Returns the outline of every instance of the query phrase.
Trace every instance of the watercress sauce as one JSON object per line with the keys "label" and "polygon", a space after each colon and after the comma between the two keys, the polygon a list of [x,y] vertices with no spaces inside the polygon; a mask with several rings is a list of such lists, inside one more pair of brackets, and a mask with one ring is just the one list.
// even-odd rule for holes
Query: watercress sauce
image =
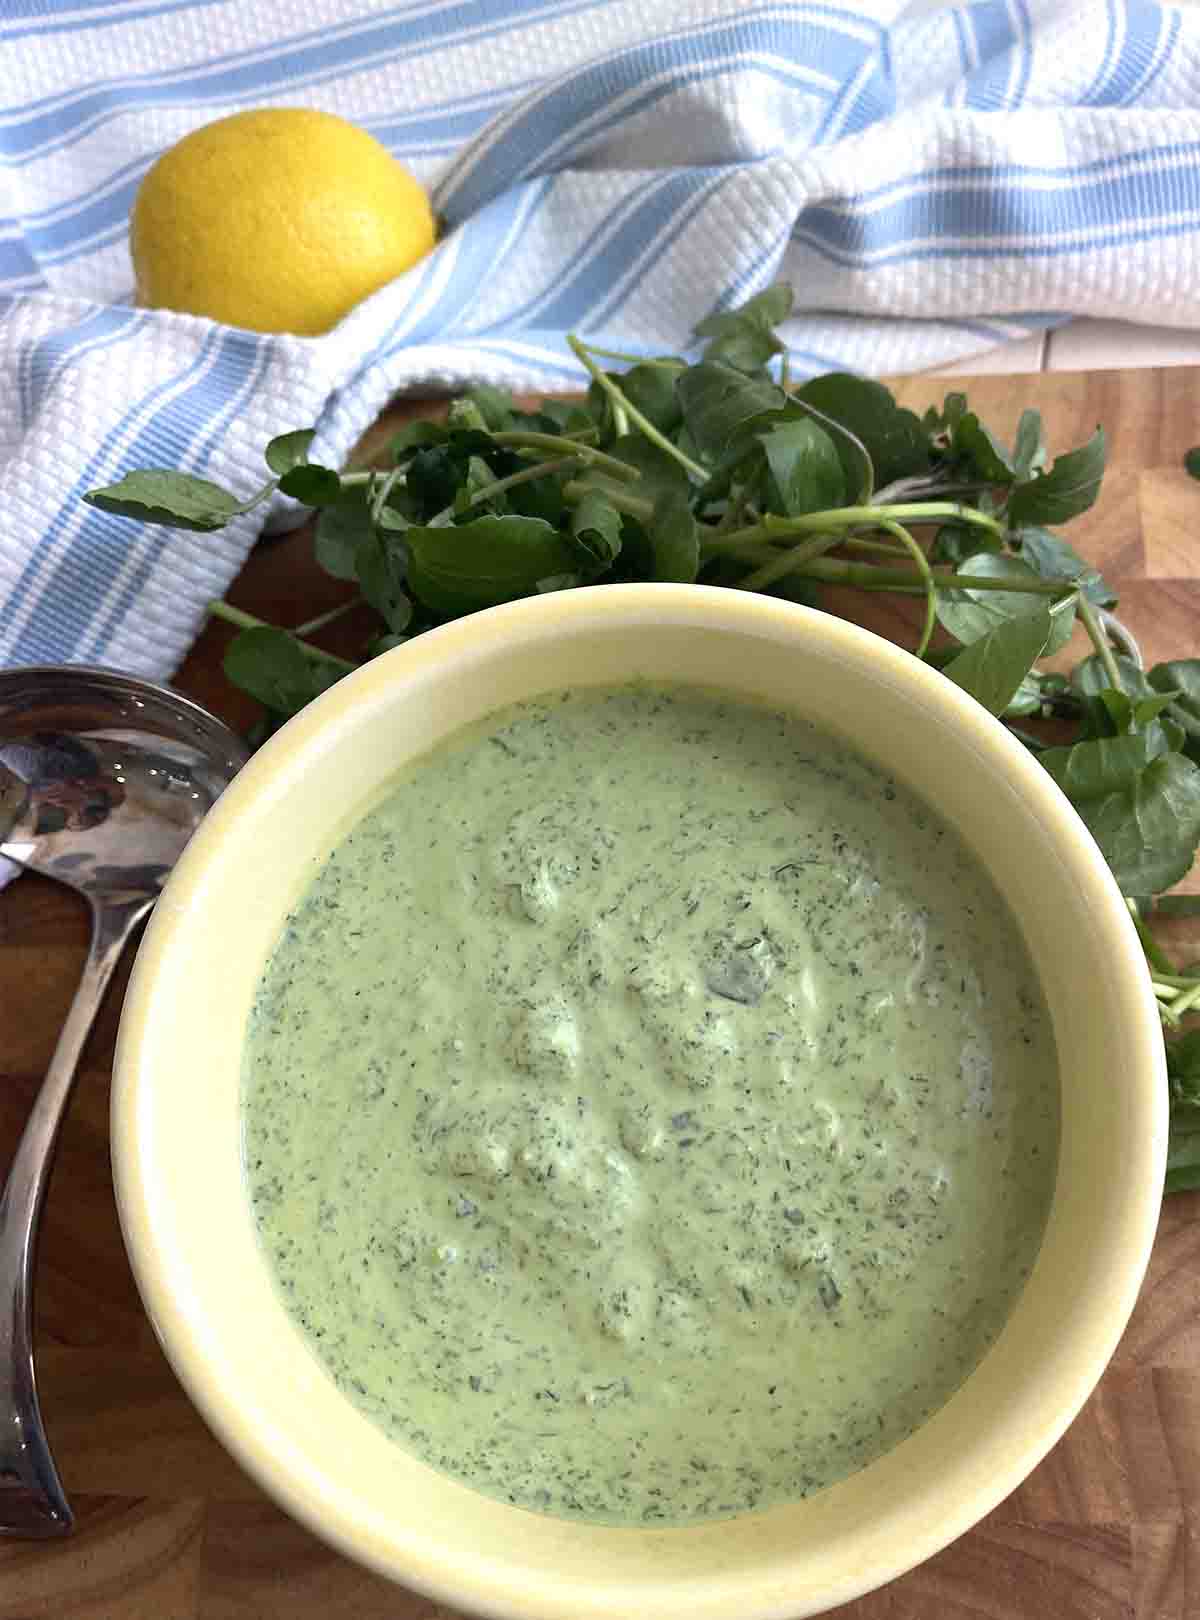
{"label": "watercress sauce", "polygon": [[530,1509],[620,1523],[695,1521],[802,1497],[878,1457],[948,1398],[995,1338],[1038,1251],[1056,1166],[1058,1094],[1050,1020],[1006,905],[960,841],[924,803],[838,742],[797,719],[700,691],[635,687],[555,695],[500,712],[408,770],[335,850],[288,921],[263,977],[247,1036],[244,1144],[249,1195],[285,1303],[338,1386],[403,1446],[466,1483]]}

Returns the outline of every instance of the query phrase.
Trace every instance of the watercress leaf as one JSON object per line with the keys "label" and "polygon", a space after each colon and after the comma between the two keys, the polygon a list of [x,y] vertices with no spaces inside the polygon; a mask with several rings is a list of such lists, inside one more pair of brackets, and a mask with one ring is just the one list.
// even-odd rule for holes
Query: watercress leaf
{"label": "watercress leaf", "polygon": [[1024,683],[1035,660],[1042,654],[1052,630],[1052,617],[1048,606],[1043,602],[1022,616],[1006,618],[966,647],[944,667],[943,673],[995,715],[1005,712]]}
{"label": "watercress leaf", "polygon": [[864,444],[848,426],[819,410],[810,401],[793,399],[784,410],[787,419],[798,419],[798,413],[802,413],[816,421],[830,436],[842,466],[847,504],[868,504],[875,487],[875,470],[871,457]]}
{"label": "watercress leaf", "polygon": [[[1170,917],[1193,917],[1200,916],[1200,894],[1161,895],[1154,903],[1154,909],[1157,914]],[[1196,1077],[1200,1086],[1200,1040],[1195,1046],[1196,1058]],[[1193,1035],[1200,1036],[1200,1031],[1192,1031]]]}
{"label": "watercress leaf", "polygon": [[[1110,686],[1109,676],[1098,655],[1092,654],[1073,669],[1070,679],[1072,688],[1080,695],[1086,697],[1095,697]],[[1142,669],[1131,660],[1121,655],[1115,655],[1115,661],[1121,681],[1121,689],[1133,699],[1154,696],[1155,689]]]}
{"label": "watercress leaf", "polygon": [[1157,719],[1151,721],[1145,729],[1162,737],[1165,751],[1186,753],[1187,738],[1183,728],[1174,721],[1169,714],[1164,714]]}
{"label": "watercress leaf", "polygon": [[1114,735],[1119,735],[1130,732],[1133,728],[1134,710],[1133,702],[1126,693],[1105,687],[1098,695],[1098,699],[1105,709]]}
{"label": "watercress leaf", "polygon": [[537,594],[550,594],[558,591],[576,588],[583,583],[583,578],[578,572],[572,571],[547,576],[537,581],[535,589]]}
{"label": "watercress leaf", "polygon": [[279,487],[282,492],[306,505],[318,508],[339,502],[342,493],[340,477],[336,471],[316,464],[300,463],[283,473],[279,481]]}
{"label": "watercress leaf", "polygon": [[[597,428],[599,444],[606,447],[615,434],[617,426],[614,401],[608,391],[594,378],[589,384],[586,396],[586,404],[590,420]],[[605,373],[614,380],[618,380],[617,373]]]}
{"label": "watercress leaf", "polygon": [[247,511],[272,492],[274,484],[268,485],[248,501],[242,502],[234,494],[207,480],[164,469],[142,469],[128,474],[113,485],[87,492],[82,499],[90,506],[115,515],[189,531],[208,532],[222,528],[234,517]]}
{"label": "watercress leaf", "polygon": [[[958,588],[947,585],[938,591],[937,614],[942,626],[964,644],[969,644],[1008,619],[1029,615],[1042,599],[1034,593],[1010,590]],[[1038,578],[1033,570],[1019,559],[1003,553],[981,552],[965,559],[957,571],[961,575],[1013,580],[1014,584]],[[1044,650],[1049,654],[1061,647],[1069,637],[1073,626],[1073,610],[1068,604],[1053,614],[1050,635]]]}
{"label": "watercress leaf", "polygon": [[371,533],[372,527],[370,514],[367,504],[356,491],[355,497],[322,508],[316,523],[314,545],[315,559],[324,572],[337,579],[348,580],[356,578],[355,556],[359,546]]}
{"label": "watercress leaf", "polygon": [[565,407],[558,423],[558,431],[565,435],[583,434],[591,432],[595,425],[586,409],[581,405],[573,403]]}
{"label": "watercress leaf", "polygon": [[1115,735],[1109,711],[1098,695],[1081,698],[1079,705],[1080,727],[1075,741],[1086,741]]}
{"label": "watercress leaf", "polygon": [[686,495],[676,490],[665,490],[656,500],[648,535],[653,554],[653,571],[651,577],[657,581],[694,582],[699,569],[699,539],[698,528]]}
{"label": "watercress leaf", "polygon": [[1034,471],[1040,469],[1046,458],[1041,414],[1037,410],[1027,409],[1022,411],[1018,424],[1015,440],[1012,464],[1017,480],[1022,482],[1028,479]]}
{"label": "watercress leaf", "polygon": [[1177,752],[1165,752],[1153,760],[1140,775],[1132,794],[1115,796],[1123,802],[1101,801],[1094,817],[1084,805],[1084,817],[1125,892],[1155,894],[1179,882],[1191,870],[1200,836],[1200,768]]}
{"label": "watercress leaf", "polygon": [[653,577],[654,555],[647,526],[632,516],[623,515],[621,529],[621,551],[613,566],[609,577],[614,582],[631,582],[644,581]]}
{"label": "watercress leaf", "polygon": [[916,414],[899,407],[888,389],[876,381],[846,373],[831,373],[808,380],[795,394],[796,399],[808,403],[849,430],[863,446],[873,465],[875,483],[882,486],[900,478],[928,472],[931,461],[929,438]]}
{"label": "watercress leaf", "polygon": [[1200,1189],[1200,1118],[1176,1119],[1173,1114],[1170,1123],[1166,1174],[1164,1184],[1165,1195]]}
{"label": "watercress leaf", "polygon": [[516,486],[505,492],[502,498],[511,512],[541,519],[560,528],[568,506],[563,495],[563,480],[551,474]]}
{"label": "watercress leaf", "polygon": [[404,536],[410,555],[407,584],[415,596],[434,613],[447,618],[534,593],[540,579],[572,571],[575,558],[572,541],[543,520],[525,517],[488,515],[463,524],[433,527],[409,527]]}
{"label": "watercress leaf", "polygon": [[1149,670],[1145,679],[1154,691],[1173,691],[1177,694],[1169,709],[1170,716],[1183,730],[1186,735],[1184,750],[1190,757],[1200,762],[1200,659],[1181,659],[1160,663]]}
{"label": "watercress leaf", "polygon": [[480,384],[469,390],[467,397],[473,404],[487,429],[493,432],[507,431],[511,426],[516,405],[510,392],[487,384]]}
{"label": "watercress leaf", "polygon": [[[1167,692],[1151,697],[1142,698],[1133,704],[1133,725],[1144,728],[1170,708],[1177,694],[1172,692]],[[1176,724],[1176,729],[1181,739],[1186,739],[1186,733],[1183,727]]]}
{"label": "watercress leaf", "polygon": [[1032,715],[1040,711],[1044,698],[1041,681],[1036,672],[1030,671],[1021,681],[1017,689],[1002,712],[1006,718],[1019,718]]}
{"label": "watercress leaf", "polygon": [[1104,607],[1112,607],[1117,601],[1117,596],[1098,571],[1088,563],[1062,538],[1041,527],[1026,527],[1010,538],[1018,544],[1020,557],[1042,577],[1049,579],[1065,579],[1073,583],[1091,602]]}
{"label": "watercress leaf", "polygon": [[[765,495],[768,478],[766,461],[761,435],[757,437],[740,436],[716,462],[708,479],[694,492],[698,509],[727,497],[736,483],[752,498],[759,499]],[[774,422],[787,420],[783,412],[770,412],[750,424],[755,427],[760,422]]]}
{"label": "watercress leaf", "polygon": [[782,408],[763,412],[743,423],[741,430],[714,464],[711,477],[696,494],[702,503],[718,499],[726,494],[733,483],[741,483],[758,498],[766,495],[768,470],[762,444],[765,435],[778,427],[805,421],[813,422],[830,437],[842,469],[844,494],[841,498],[842,504],[867,504],[874,487],[874,468],[866,449],[852,432],[805,401],[791,399]]}
{"label": "watercress leaf", "polygon": [[831,436],[812,419],[799,419],[776,426],[760,436],[770,471],[775,499],[771,503],[771,509],[786,516],[798,516],[839,507],[846,503],[846,485],[840,457]]}
{"label": "watercress leaf", "polygon": [[1168,751],[1152,729],[1131,735],[1080,743],[1069,749],[1048,749],[1038,758],[1067,794],[1105,856],[1123,892],[1134,895],[1153,895],[1173,886],[1191,869],[1200,837],[1200,769],[1177,752]]}
{"label": "watercress leaf", "polygon": [[[1173,1099],[1200,1107],[1200,1029],[1194,1029],[1166,1043],[1167,1072]],[[1169,897],[1164,897],[1156,903],[1155,910],[1165,910]],[[1200,899],[1195,895],[1184,899]]]}
{"label": "watercress leaf", "polygon": [[269,442],[264,453],[267,464],[274,474],[281,476],[295,467],[307,463],[308,451],[315,436],[315,430],[297,430],[276,437]]}
{"label": "watercress leaf", "polygon": [[407,629],[413,614],[412,603],[405,590],[409,558],[407,545],[395,535],[371,532],[358,548],[355,559],[356,574],[364,598],[383,620],[391,635],[401,635]]}
{"label": "watercress leaf", "polygon": [[1130,790],[1145,767],[1165,750],[1161,740],[1145,732],[1093,739],[1068,746],[1050,748],[1040,757],[1044,767],[1072,801],[1078,803],[1101,798],[1114,792]]}
{"label": "watercress leaf", "polygon": [[547,398],[536,412],[514,412],[511,425],[513,429],[559,434],[578,429],[595,430],[597,422],[583,405]]}
{"label": "watercress leaf", "polygon": [[1052,627],[1051,634],[1046,647],[1046,652],[1048,656],[1057,652],[1069,642],[1075,626],[1078,598],[1073,595],[1053,601],[1051,605]]}
{"label": "watercress leaf", "polygon": [[657,366],[636,365],[617,378],[621,390],[632,405],[665,435],[671,435],[681,422],[682,414],[675,386],[677,372]]}
{"label": "watercress leaf", "polygon": [[752,298],[736,309],[712,314],[695,327],[695,336],[710,339],[703,352],[704,361],[717,361],[745,372],[758,372],[774,354],[782,352],[784,345],[773,329],[791,313],[793,294],[790,286],[780,282]]}
{"label": "watercress leaf", "polygon": [[[387,503],[373,520],[376,527],[383,531],[401,534],[420,518],[413,502],[406,498],[407,492],[399,492],[393,491]],[[399,507],[396,500],[398,492],[401,497]]]}
{"label": "watercress leaf", "polygon": [[468,458],[456,455],[447,442],[441,445],[418,448],[408,461],[406,479],[407,489],[415,502],[421,518],[427,519],[453,505],[455,496],[465,480]]}
{"label": "watercress leaf", "polygon": [[223,669],[230,681],[277,714],[288,715],[296,713],[338,680],[344,672],[340,667],[307,655],[296,638],[281,628],[262,626],[240,631],[229,644],[223,659]]}
{"label": "watercress leaf", "polygon": [[[672,436],[681,422],[682,414],[675,386],[677,371],[656,365],[638,364],[622,373],[611,372],[607,374],[620,389],[627,401],[665,435]],[[602,430],[612,430],[614,402],[598,382],[592,381],[588,391],[588,404],[592,419],[601,425]]]}
{"label": "watercress leaf", "polygon": [[635,468],[640,474],[639,482],[633,488],[637,496],[654,501],[665,492],[676,493],[687,496],[689,488],[687,475],[678,460],[652,443],[639,433],[631,433],[616,440],[610,447],[608,453]]}
{"label": "watercress leaf", "polygon": [[573,510],[570,526],[572,536],[585,555],[588,573],[595,576],[608,570],[621,552],[621,516],[599,492],[587,492]]}
{"label": "watercress leaf", "polygon": [[[454,505],[456,513],[472,510],[480,510],[485,503],[477,500],[489,486],[496,481],[491,469],[481,456],[473,455],[468,457],[463,477],[455,494]],[[507,510],[505,495],[502,491],[495,499],[495,506],[500,512]]]}
{"label": "watercress leaf", "polygon": [[1084,446],[1058,457],[1049,469],[1014,487],[1008,503],[1007,515],[1010,528],[1024,528],[1031,525],[1061,524],[1089,509],[1097,498],[1103,475],[1106,456],[1106,441],[1103,429],[1098,429]]}
{"label": "watercress leaf", "polygon": [[751,377],[722,363],[702,362],[677,375],[675,386],[684,424],[703,457],[711,459],[719,456],[753,419],[763,412],[783,408],[786,398],[782,390],[766,379]]}
{"label": "watercress leaf", "polygon": [[1188,474],[1195,479],[1200,479],[1200,447],[1193,447],[1184,456],[1184,466]]}
{"label": "watercress leaf", "polygon": [[1014,477],[1013,464],[1009,454],[974,412],[967,412],[961,417],[954,432],[953,449],[956,458],[964,459],[976,477],[989,484],[1010,484]]}
{"label": "watercress leaf", "polygon": [[1111,737],[1140,731],[1154,739],[1154,752],[1182,751],[1186,738],[1182,728],[1162,710],[1169,705],[1169,700],[1160,696],[1134,700],[1125,692],[1105,686],[1094,696],[1083,697],[1079,705],[1080,725],[1078,740],[1085,741]]}
{"label": "watercress leaf", "polygon": [[686,423],[683,422],[674,436],[674,442],[678,450],[692,460],[699,462],[704,459],[700,446],[696,441]]}
{"label": "watercress leaf", "polygon": [[374,639],[368,646],[367,652],[368,658],[375,658],[412,639],[406,635],[387,633]]}
{"label": "watercress leaf", "polygon": [[978,527],[950,522],[941,525],[936,532],[929,553],[930,561],[936,563],[962,564],[970,557],[979,554],[982,548],[989,551],[1000,551],[1003,544],[999,536]]}
{"label": "watercress leaf", "polygon": [[405,425],[390,441],[389,451],[395,464],[400,464],[420,449],[445,443],[451,434],[446,424],[423,420],[418,420]]}
{"label": "watercress leaf", "polygon": [[931,407],[925,414],[923,425],[932,437],[947,437],[952,443],[954,433],[958,424],[968,410],[967,394],[957,391],[952,391],[944,396],[944,402],[941,410]]}

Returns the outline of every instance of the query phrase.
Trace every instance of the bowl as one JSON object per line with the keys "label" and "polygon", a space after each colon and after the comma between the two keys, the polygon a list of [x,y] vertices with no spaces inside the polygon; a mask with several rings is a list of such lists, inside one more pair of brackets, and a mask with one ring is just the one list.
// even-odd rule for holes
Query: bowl
{"label": "bowl", "polygon": [[[139,953],[121,1021],[112,1106],[112,1144],[121,1226],[148,1314],[185,1389],[226,1448],[283,1508],[347,1556],[391,1579],[474,1615],[541,1620],[798,1620],[851,1600],[922,1561],[978,1521],[1021,1481],[1061,1435],[1098,1381],[1131,1312],[1153,1241],[1165,1168],[1166,1090],[1159,1022],[1141,949],[1119,890],[1083,825],[1045,772],[1005,729],[949,681],[892,644],[838,619],[766,597],[697,586],[629,585],[575,590],[512,603],[450,624],[370,662],[294,718],[251,760],[200,828],[164,890]],[[611,1528],[540,1515],[503,1505],[431,1470],[394,1444],[339,1393],[284,1310],[258,1243],[242,1181],[239,1100],[242,1035],[258,975],[284,918],[318,864],[388,777],[450,732],[500,706],[553,688],[622,682],[632,677],[715,686],[796,711],[838,734],[934,802],[989,870],[1022,930],[1050,1009],[1061,1061],[1061,1164],[1038,1261],[1001,1335],[965,1384],[915,1434],[857,1474],[799,1503],[682,1529]]]}

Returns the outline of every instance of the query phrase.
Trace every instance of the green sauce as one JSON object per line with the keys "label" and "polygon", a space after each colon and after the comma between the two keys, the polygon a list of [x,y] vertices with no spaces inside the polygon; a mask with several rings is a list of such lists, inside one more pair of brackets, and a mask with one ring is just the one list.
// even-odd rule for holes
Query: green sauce
{"label": "green sauce", "polygon": [[833,739],[796,719],[695,690],[633,687],[555,695],[496,714],[408,770],[337,848],[291,917],[265,971],[246,1040],[246,1177],[262,1240],[288,1308],[339,1387],[406,1449],[480,1490],[531,1509],[613,1523],[688,1522],[797,1499],[857,1469],[900,1441],[952,1394],[995,1338],[1038,1252],[1058,1156],[1058,1088],[1051,1026],[1018,932],[983,870],[929,807]]}

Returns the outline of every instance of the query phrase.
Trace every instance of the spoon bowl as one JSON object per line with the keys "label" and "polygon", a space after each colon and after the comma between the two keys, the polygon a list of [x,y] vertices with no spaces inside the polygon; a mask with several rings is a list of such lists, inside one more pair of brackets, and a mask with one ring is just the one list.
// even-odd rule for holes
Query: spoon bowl
{"label": "spoon bowl", "polygon": [[55,1148],[83,1045],[125,944],[153,905],[167,876],[200,821],[249,755],[243,744],[224,724],[198,705],[165,687],[106,670],[66,666],[0,670],[0,856],[77,890],[93,913],[91,941],[78,990],[0,1195],[0,1534],[41,1538],[69,1532],[74,1520],[46,1440],[37,1397],[32,1338],[33,1275],[39,1218]]}

